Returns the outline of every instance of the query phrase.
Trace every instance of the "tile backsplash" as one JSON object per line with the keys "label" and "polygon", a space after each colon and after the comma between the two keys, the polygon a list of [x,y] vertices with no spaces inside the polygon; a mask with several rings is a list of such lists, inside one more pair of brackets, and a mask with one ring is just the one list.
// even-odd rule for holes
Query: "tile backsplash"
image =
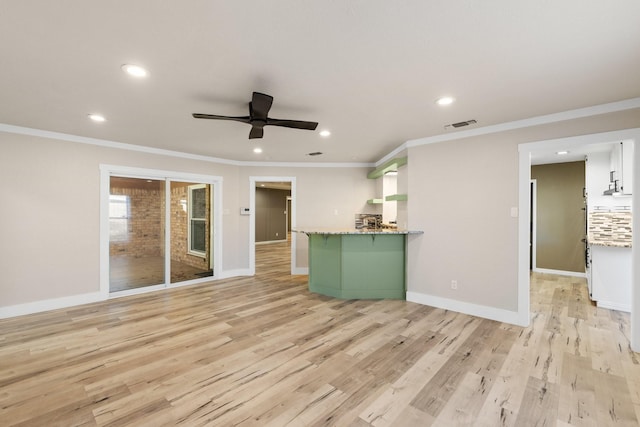
{"label": "tile backsplash", "polygon": [[355,214],[355,229],[377,229],[382,227],[382,214]]}
{"label": "tile backsplash", "polygon": [[632,238],[632,212],[593,212],[589,213],[588,229],[588,233],[591,238],[595,240],[609,240],[615,242],[631,242]]}

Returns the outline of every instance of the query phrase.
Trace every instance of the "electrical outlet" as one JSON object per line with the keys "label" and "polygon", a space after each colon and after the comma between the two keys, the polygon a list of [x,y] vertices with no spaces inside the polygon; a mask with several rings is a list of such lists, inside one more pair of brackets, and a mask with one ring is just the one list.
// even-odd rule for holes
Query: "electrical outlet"
{"label": "electrical outlet", "polygon": [[278,237],[279,235],[278,231],[277,233],[276,231],[275,236]]}
{"label": "electrical outlet", "polygon": [[457,290],[458,286],[458,284],[457,280],[451,280],[451,289],[456,290]]}

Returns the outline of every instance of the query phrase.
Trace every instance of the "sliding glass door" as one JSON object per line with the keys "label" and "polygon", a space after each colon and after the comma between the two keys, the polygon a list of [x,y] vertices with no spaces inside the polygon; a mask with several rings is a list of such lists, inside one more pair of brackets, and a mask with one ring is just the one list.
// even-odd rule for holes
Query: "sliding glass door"
{"label": "sliding glass door", "polygon": [[108,293],[133,292],[137,289],[155,287],[160,288],[184,282],[203,281],[214,275],[215,220],[214,207],[216,182],[200,180],[183,181],[169,178],[147,178],[109,174],[107,221],[108,235]]}
{"label": "sliding glass door", "polygon": [[179,182],[171,181],[170,186],[171,209],[170,228],[171,283],[211,276],[213,276],[211,227],[212,223],[212,186],[208,184],[189,182]]}
{"label": "sliding glass door", "polygon": [[111,177],[109,197],[109,245],[110,293],[165,283],[165,261],[164,214],[165,180],[160,180],[119,177]]}

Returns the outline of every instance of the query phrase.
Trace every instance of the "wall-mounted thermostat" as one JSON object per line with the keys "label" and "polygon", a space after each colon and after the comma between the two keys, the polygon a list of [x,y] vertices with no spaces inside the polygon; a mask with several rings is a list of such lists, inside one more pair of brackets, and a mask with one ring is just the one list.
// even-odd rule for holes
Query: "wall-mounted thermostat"
{"label": "wall-mounted thermostat", "polygon": [[250,208],[245,208],[241,207],[240,210],[240,214],[243,215],[250,215]]}

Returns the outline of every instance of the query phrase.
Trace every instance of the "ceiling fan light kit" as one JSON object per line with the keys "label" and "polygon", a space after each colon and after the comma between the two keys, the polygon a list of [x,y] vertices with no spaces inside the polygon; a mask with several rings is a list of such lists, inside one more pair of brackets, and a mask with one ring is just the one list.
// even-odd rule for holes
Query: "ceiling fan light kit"
{"label": "ceiling fan light kit", "polygon": [[257,92],[253,92],[252,99],[249,105],[249,116],[226,116],[206,114],[194,113],[192,117],[201,119],[230,120],[250,124],[252,127],[249,134],[249,139],[253,139],[262,138],[264,134],[264,126],[275,126],[299,129],[308,130],[314,130],[319,126],[317,122],[269,118],[268,113],[271,108],[273,101],[272,96]]}

